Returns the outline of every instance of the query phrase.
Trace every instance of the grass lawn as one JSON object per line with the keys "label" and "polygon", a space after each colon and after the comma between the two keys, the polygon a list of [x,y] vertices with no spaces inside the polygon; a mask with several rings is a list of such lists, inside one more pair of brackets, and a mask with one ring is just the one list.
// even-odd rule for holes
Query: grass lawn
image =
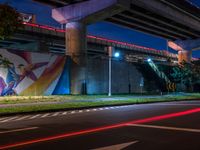
{"label": "grass lawn", "polygon": [[[74,101],[81,100],[93,100],[101,98],[128,98],[131,96],[136,96],[140,97],[142,95],[114,95],[110,97],[109,97],[106,95],[65,95],[63,96],[58,95],[54,96],[5,96],[1,97],[0,95],[0,105],[3,104],[14,104],[29,103],[46,102],[62,102],[68,100]],[[176,99],[193,99],[200,98],[200,93],[190,93],[192,94],[182,95],[166,95],[162,97],[165,99],[171,99],[169,98]],[[142,101],[149,98],[144,98],[142,97],[138,100]],[[133,99],[137,99],[139,98],[130,98]],[[150,96],[152,96],[151,94]],[[160,100],[160,97],[159,98]]]}
{"label": "grass lawn", "polygon": [[8,96],[0,97],[0,104],[12,104],[25,103],[29,103],[46,102],[60,102],[68,100],[75,100],[73,101],[80,100],[90,100],[100,98],[105,98],[109,96],[103,95],[91,95],[93,96],[87,95],[71,95],[61,96],[57,95],[59,96]]}
{"label": "grass lawn", "polygon": [[[56,104],[41,104],[25,106],[11,106],[3,108],[4,107],[0,108],[0,115],[7,114],[17,113],[30,112],[53,111],[59,110],[70,109],[85,108],[89,107],[93,107],[108,106],[115,105],[136,104],[142,103],[161,102],[174,101],[187,100],[200,99],[200,94],[188,94],[184,96],[182,94],[181,96],[175,95],[171,95],[160,97],[144,98],[146,97],[135,97],[131,98],[129,94],[129,96],[121,96],[123,95],[114,96],[112,97],[116,100],[104,100],[89,101],[91,102],[85,101],[84,103],[84,100],[101,98],[107,98],[109,97],[104,95],[86,96],[43,96],[37,97],[39,96],[33,97],[15,97],[5,97],[7,98],[1,97],[0,100],[0,104],[17,104],[22,103],[39,102],[47,102],[51,101],[51,102],[68,100],[72,100],[74,101],[60,103]],[[117,100],[117,97],[122,97],[127,99],[121,100]],[[83,100],[83,102],[77,101],[78,100]]]}

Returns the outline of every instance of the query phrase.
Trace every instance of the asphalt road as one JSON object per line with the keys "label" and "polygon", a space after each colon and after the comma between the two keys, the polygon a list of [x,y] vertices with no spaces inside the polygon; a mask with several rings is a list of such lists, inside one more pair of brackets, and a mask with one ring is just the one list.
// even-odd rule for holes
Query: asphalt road
{"label": "asphalt road", "polygon": [[200,150],[200,101],[186,101],[184,102],[174,102],[147,104],[133,105],[118,107],[110,107],[95,109],[80,110],[67,112],[58,112],[41,114],[37,114],[21,116],[0,117],[0,149],[14,149],[37,150],[98,150],[118,150],[122,149],[139,150],[185,150]]}

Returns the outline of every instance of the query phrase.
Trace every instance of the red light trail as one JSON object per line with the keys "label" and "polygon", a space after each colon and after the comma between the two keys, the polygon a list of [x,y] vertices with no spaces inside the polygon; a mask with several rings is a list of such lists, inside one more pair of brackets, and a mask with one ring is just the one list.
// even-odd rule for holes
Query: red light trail
{"label": "red light trail", "polygon": [[129,124],[138,124],[147,123],[151,122],[156,121],[178,117],[191,114],[200,112],[200,108],[195,108],[197,109],[192,109],[180,112],[173,113],[151,117],[137,120],[126,122],[113,125],[106,126],[95,128],[79,131],[78,131],[67,133],[62,134],[53,136],[46,137],[38,139],[27,141],[25,141],[17,143],[5,145],[1,145],[0,148],[0,150],[12,148],[38,143],[43,142],[55,140],[61,139],[74,136],[87,134],[92,133],[94,133],[107,130],[112,129],[123,127]]}

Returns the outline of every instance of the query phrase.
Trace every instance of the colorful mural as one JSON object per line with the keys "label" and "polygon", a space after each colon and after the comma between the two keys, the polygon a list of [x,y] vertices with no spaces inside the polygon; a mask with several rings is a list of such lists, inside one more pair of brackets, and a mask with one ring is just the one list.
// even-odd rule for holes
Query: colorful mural
{"label": "colorful mural", "polygon": [[52,54],[48,54],[29,52],[11,50],[7,50],[1,49],[0,52],[0,96],[11,95],[42,95],[65,94],[69,94],[69,62],[65,56],[61,56]]}

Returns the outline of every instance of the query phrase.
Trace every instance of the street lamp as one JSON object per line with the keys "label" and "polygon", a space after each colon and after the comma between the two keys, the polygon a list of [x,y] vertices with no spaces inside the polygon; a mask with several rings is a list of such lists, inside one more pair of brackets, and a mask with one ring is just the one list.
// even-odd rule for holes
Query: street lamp
{"label": "street lamp", "polygon": [[108,48],[109,62],[109,81],[108,85],[109,83],[108,96],[111,96],[112,94],[112,57],[115,56],[113,57],[117,58],[121,55],[120,54],[119,52],[115,52],[114,49],[114,47],[110,46]]}
{"label": "street lamp", "polygon": [[153,60],[150,58],[148,58],[147,61],[150,62]]}
{"label": "street lamp", "polygon": [[115,52],[114,55],[114,57],[118,58],[120,56],[119,52]]}

